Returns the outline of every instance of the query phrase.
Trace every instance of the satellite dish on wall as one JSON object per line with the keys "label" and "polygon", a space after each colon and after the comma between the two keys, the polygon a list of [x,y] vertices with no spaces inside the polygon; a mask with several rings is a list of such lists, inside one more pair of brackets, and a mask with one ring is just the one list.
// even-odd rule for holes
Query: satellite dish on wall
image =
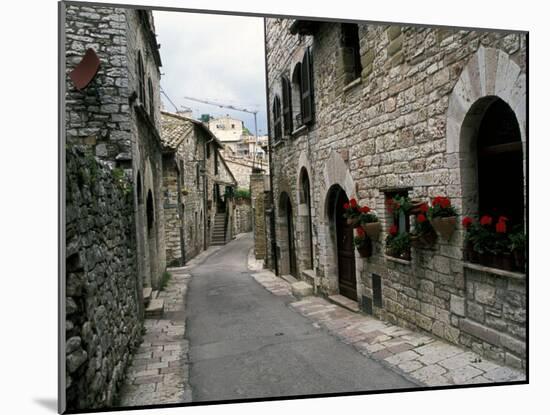
{"label": "satellite dish on wall", "polygon": [[78,90],[84,89],[92,80],[95,76],[98,70],[100,65],[100,61],[95,51],[91,48],[89,48],[84,55],[82,59],[78,65],[69,73],[69,76],[75,85]]}

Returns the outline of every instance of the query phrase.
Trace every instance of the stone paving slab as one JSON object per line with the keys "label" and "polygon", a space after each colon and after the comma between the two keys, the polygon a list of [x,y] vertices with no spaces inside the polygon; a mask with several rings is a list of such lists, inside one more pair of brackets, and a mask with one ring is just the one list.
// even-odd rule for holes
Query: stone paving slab
{"label": "stone paving slab", "polygon": [[119,406],[128,406],[163,404],[189,402],[191,398],[190,390],[188,386],[189,373],[188,362],[188,341],[184,339],[185,331],[185,297],[189,280],[191,276],[185,272],[184,268],[173,268],[168,271],[173,275],[165,289],[159,293],[159,299],[164,300],[165,310],[164,316],[160,319],[154,318],[144,320],[145,334],[142,343],[136,353],[128,370],[126,380],[121,390],[119,402]]}
{"label": "stone paving slab", "polygon": [[[525,373],[488,360],[473,352],[450,344],[429,335],[409,330],[360,313],[355,313],[317,296],[309,296],[290,303],[290,307],[313,322],[314,327],[323,328],[367,357],[380,361],[393,370],[403,374],[422,386],[438,386],[476,384],[500,382],[522,381],[526,380]],[[277,296],[282,292],[292,294],[288,283],[266,269],[252,275],[257,282]]]}

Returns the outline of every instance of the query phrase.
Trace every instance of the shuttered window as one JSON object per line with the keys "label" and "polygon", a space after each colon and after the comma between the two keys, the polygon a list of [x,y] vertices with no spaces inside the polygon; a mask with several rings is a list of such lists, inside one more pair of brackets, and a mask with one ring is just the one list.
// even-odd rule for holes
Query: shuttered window
{"label": "shuttered window", "polygon": [[275,95],[272,112],[273,114],[274,128],[273,126],[274,140],[277,141],[282,138],[281,113],[281,104],[279,96]]}
{"label": "shuttered window", "polygon": [[284,135],[290,135],[293,129],[292,120],[292,105],[291,88],[291,84],[288,78],[284,77],[282,79],[282,87],[283,125]]}
{"label": "shuttered window", "polygon": [[150,77],[149,76],[148,80],[149,108],[149,112],[151,119],[154,124],[155,117],[155,113],[154,108],[155,110],[154,101],[154,93],[152,81]]}
{"label": "shuttered window", "polygon": [[311,58],[309,48],[305,52],[302,62],[301,69],[301,75],[302,95],[301,93],[302,120],[304,124],[310,124],[313,120],[313,90],[312,73]]}
{"label": "shuttered window", "polygon": [[140,51],[138,51],[137,62],[137,66],[138,88],[138,96],[139,100],[142,105],[145,105],[145,87],[144,68],[142,56]]}

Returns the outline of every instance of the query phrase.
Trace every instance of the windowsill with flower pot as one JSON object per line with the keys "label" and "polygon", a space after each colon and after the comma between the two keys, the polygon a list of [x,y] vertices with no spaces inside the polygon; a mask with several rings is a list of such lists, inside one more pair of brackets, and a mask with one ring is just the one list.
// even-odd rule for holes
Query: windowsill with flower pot
{"label": "windowsill with flower pot", "polygon": [[489,267],[484,265],[463,261],[463,266],[464,268],[482,272],[504,277],[520,280],[526,280],[526,274],[524,273],[514,271],[510,271],[497,268]]}

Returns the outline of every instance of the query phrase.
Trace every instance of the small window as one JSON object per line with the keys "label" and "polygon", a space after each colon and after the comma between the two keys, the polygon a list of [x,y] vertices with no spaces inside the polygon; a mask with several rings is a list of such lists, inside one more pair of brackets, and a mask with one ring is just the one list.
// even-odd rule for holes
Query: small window
{"label": "small window", "polygon": [[293,129],[292,124],[292,105],[291,84],[287,77],[282,77],[282,91],[283,123],[284,135],[290,135]]}
{"label": "small window", "polygon": [[301,100],[302,120],[303,124],[308,124],[312,123],[314,118],[313,113],[314,106],[313,105],[313,86],[312,71],[311,56],[309,48],[305,51],[301,66],[301,84],[302,88],[301,93]]}
{"label": "small window", "polygon": [[199,189],[200,187],[200,166],[198,162],[197,161],[196,168],[196,188]]}
{"label": "small window", "polygon": [[137,60],[137,67],[138,89],[138,96],[139,100],[142,105],[145,105],[145,83],[144,66],[141,51],[138,51]]}
{"label": "small window", "polygon": [[301,72],[301,63],[297,63],[295,67],[292,75],[291,94],[291,106],[293,122],[293,127],[299,128],[302,124],[302,102],[301,97],[302,93]]}
{"label": "small window", "polygon": [[154,124],[155,121],[155,114],[154,97],[154,93],[153,84],[151,79],[149,76],[148,81],[148,94],[149,94],[148,98],[149,104],[149,114]]}
{"label": "small window", "polygon": [[235,124],[231,124],[231,128],[234,129],[235,129]]}
{"label": "small window", "polygon": [[184,187],[185,185],[185,178],[184,161],[182,160],[180,160],[180,174],[181,186]]}
{"label": "small window", "polygon": [[[387,219],[389,235],[393,233],[398,236],[406,237],[402,234],[410,235],[410,218],[408,212],[410,206],[410,202],[407,190],[395,190],[397,191],[385,192],[385,199],[386,209],[388,213]],[[394,256],[404,259],[410,259],[410,245],[407,248],[397,253],[386,250],[388,254]],[[398,204],[394,205],[397,200]]]}
{"label": "small window", "polygon": [[219,171],[218,160],[218,154],[217,150],[214,150],[214,174],[217,175],[218,175]]}
{"label": "small window", "polygon": [[274,128],[273,126],[274,139],[275,141],[279,141],[282,137],[281,114],[281,106],[280,99],[278,95],[275,95],[272,112],[273,114]]}
{"label": "small window", "polygon": [[360,54],[360,45],[358,31],[358,24],[353,24],[345,23],[341,25],[341,41],[343,65],[345,82],[346,84],[353,81],[361,76],[362,68]]}

